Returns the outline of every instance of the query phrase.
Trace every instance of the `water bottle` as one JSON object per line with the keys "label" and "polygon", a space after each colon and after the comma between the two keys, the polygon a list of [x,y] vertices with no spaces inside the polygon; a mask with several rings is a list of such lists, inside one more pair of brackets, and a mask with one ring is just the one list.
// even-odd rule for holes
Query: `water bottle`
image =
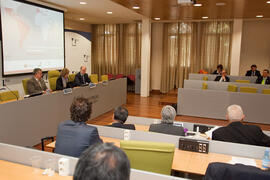
{"label": "water bottle", "polygon": [[267,169],[269,168],[269,148],[266,148],[264,154],[263,158],[262,159],[262,168]]}

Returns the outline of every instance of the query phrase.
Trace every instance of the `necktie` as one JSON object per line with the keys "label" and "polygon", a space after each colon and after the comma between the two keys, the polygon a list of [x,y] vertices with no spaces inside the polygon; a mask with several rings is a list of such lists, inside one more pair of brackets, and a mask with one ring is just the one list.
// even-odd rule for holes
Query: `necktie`
{"label": "necktie", "polygon": [[83,80],[83,84],[85,84],[85,80],[84,75],[82,76]]}
{"label": "necktie", "polygon": [[265,85],[265,79],[263,79],[261,84],[264,85]]}

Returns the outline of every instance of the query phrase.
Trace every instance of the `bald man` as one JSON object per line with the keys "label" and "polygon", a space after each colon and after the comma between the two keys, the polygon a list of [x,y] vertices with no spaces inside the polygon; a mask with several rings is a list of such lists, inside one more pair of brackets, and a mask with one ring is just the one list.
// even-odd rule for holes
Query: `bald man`
{"label": "bald man", "polygon": [[270,145],[270,137],[264,134],[260,127],[255,125],[246,125],[242,124],[242,122],[245,116],[243,112],[241,107],[238,105],[232,105],[227,108],[227,113],[226,117],[229,122],[229,125],[225,127],[222,127],[214,131],[212,135],[212,140],[224,141],[228,142],[245,144],[261,146],[265,146],[269,147]]}
{"label": "bald man", "polygon": [[90,81],[88,74],[86,72],[86,68],[85,66],[81,66],[80,68],[80,72],[76,74],[75,78],[75,82],[74,80],[76,86],[81,86],[91,83],[91,79]]}

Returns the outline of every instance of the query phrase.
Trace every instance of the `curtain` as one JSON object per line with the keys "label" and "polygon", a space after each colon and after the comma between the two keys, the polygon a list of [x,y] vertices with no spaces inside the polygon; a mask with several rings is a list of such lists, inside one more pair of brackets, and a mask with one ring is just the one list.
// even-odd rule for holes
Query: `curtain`
{"label": "curtain", "polygon": [[92,54],[92,74],[98,74],[99,76],[110,73],[115,75],[118,74],[122,74],[126,75],[135,74],[135,69],[140,67],[141,45],[141,25],[137,23],[131,24],[115,24],[97,25],[93,25],[93,31]]}
{"label": "curtain", "polygon": [[216,68],[218,64],[222,64],[229,74],[230,68],[230,53],[231,41],[232,27],[232,23],[231,21],[227,21],[223,22],[219,21],[217,22],[204,22],[200,25],[202,25],[202,30],[201,51],[201,55],[200,59],[201,63],[201,69],[203,69],[209,72],[209,73],[213,72]]}
{"label": "curtain", "polygon": [[162,72],[161,85],[161,92],[166,93],[172,89],[182,87],[184,79],[187,78],[189,73],[193,72],[198,71],[198,66],[196,62],[196,33],[197,27],[195,23],[186,23],[183,22],[179,23],[166,23],[164,26],[164,31],[163,36],[164,40],[163,51]]}

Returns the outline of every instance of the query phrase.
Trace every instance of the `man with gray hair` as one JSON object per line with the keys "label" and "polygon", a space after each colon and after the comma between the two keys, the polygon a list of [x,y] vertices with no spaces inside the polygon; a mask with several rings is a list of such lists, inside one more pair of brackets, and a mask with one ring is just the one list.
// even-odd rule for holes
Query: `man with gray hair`
{"label": "man with gray hair", "polygon": [[232,105],[227,108],[227,111],[226,118],[229,122],[229,125],[225,127],[222,127],[214,131],[212,136],[212,140],[224,141],[229,142],[245,144],[261,146],[270,146],[270,137],[269,137],[263,133],[260,127],[255,125],[245,125],[241,122],[243,121],[245,116],[242,109],[239,105]]}
{"label": "man with gray hair", "polygon": [[161,112],[161,118],[162,116],[161,123],[159,124],[154,124],[150,125],[149,131],[160,133],[175,135],[181,136],[185,136],[184,128],[182,127],[176,126],[173,124],[176,114],[176,113],[175,109],[171,106],[167,105],[168,106],[164,106]]}

